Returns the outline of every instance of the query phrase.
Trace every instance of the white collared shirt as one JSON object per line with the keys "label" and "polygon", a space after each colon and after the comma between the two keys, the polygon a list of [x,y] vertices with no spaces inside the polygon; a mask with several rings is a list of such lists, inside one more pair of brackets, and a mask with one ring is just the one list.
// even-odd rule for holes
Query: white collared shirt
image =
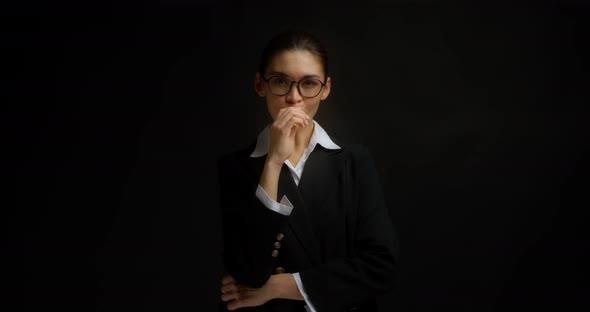
{"label": "white collared shirt", "polygon": [[[309,156],[318,143],[326,149],[342,149],[338,145],[333,142],[323,128],[313,119],[314,129],[309,143],[295,167],[288,159],[284,162],[289,169],[296,185],[298,185],[302,175],[305,164]],[[291,214],[293,206],[286,196],[283,196],[279,202],[273,201],[259,184],[256,191],[257,198],[269,209],[287,216]],[[250,157],[262,157],[268,153],[270,142],[270,124],[258,135],[256,146]],[[306,303],[305,308],[308,312],[316,312],[304,289],[299,273],[292,273],[299,290],[303,297]]]}

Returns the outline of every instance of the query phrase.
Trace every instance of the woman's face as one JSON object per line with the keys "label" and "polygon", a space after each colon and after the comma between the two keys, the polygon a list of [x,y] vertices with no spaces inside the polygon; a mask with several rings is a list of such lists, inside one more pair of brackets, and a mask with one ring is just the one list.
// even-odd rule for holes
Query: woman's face
{"label": "woman's face", "polygon": [[[324,82],[325,78],[322,64],[312,53],[306,50],[288,50],[276,54],[271,60],[264,76],[267,79],[273,76],[283,76],[291,80],[299,81],[304,78],[316,78]],[[285,95],[280,96],[272,94],[266,81],[265,82],[257,72],[255,80],[255,87],[257,92],[261,97],[265,97],[268,110],[274,120],[281,109],[292,106],[301,108],[308,115],[313,119],[318,109],[320,101],[326,99],[330,91],[331,83],[329,76],[327,79],[326,84],[318,95],[312,98],[303,98],[297,88],[297,84],[293,84],[290,91]]]}

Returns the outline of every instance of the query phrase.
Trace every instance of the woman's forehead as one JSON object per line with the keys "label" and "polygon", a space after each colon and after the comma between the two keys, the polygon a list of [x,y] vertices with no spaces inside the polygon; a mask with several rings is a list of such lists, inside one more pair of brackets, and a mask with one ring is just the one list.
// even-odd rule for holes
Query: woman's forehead
{"label": "woman's forehead", "polygon": [[305,50],[286,50],[278,53],[274,55],[267,69],[268,73],[275,72],[273,73],[278,73],[293,77],[316,76],[321,78],[323,75],[323,66],[318,57],[317,57],[310,52]]}

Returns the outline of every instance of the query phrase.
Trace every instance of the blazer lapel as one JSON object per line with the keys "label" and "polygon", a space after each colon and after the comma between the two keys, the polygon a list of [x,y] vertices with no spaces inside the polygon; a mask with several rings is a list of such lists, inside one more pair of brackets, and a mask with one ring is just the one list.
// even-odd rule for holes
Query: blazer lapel
{"label": "blazer lapel", "polygon": [[[338,177],[344,165],[344,158],[341,150],[329,150],[318,145],[310,155],[307,161],[299,184],[299,188],[302,196],[308,204],[316,209],[323,209],[328,196],[333,192],[336,186],[336,181],[339,181]],[[309,212],[312,217],[321,216],[321,211]]]}
{"label": "blazer lapel", "polygon": [[320,263],[319,247],[317,245],[317,241],[310,223],[309,212],[306,204],[297,187],[287,166],[283,165],[280,175],[278,189],[278,198],[282,198],[283,194],[287,197],[294,207],[289,219],[289,227],[303,248],[311,265]]}

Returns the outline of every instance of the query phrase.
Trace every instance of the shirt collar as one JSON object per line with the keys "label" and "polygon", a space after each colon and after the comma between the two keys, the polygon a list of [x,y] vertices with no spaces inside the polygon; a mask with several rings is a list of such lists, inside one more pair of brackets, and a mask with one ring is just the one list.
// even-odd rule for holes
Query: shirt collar
{"label": "shirt collar", "polygon": [[[313,119],[314,125],[314,130],[308,146],[313,148],[318,143],[322,146],[327,149],[341,149],[341,147],[334,143],[323,128]],[[266,155],[268,152],[270,141],[270,125],[268,125],[258,136],[255,149],[251,154],[250,157],[260,157]]]}

